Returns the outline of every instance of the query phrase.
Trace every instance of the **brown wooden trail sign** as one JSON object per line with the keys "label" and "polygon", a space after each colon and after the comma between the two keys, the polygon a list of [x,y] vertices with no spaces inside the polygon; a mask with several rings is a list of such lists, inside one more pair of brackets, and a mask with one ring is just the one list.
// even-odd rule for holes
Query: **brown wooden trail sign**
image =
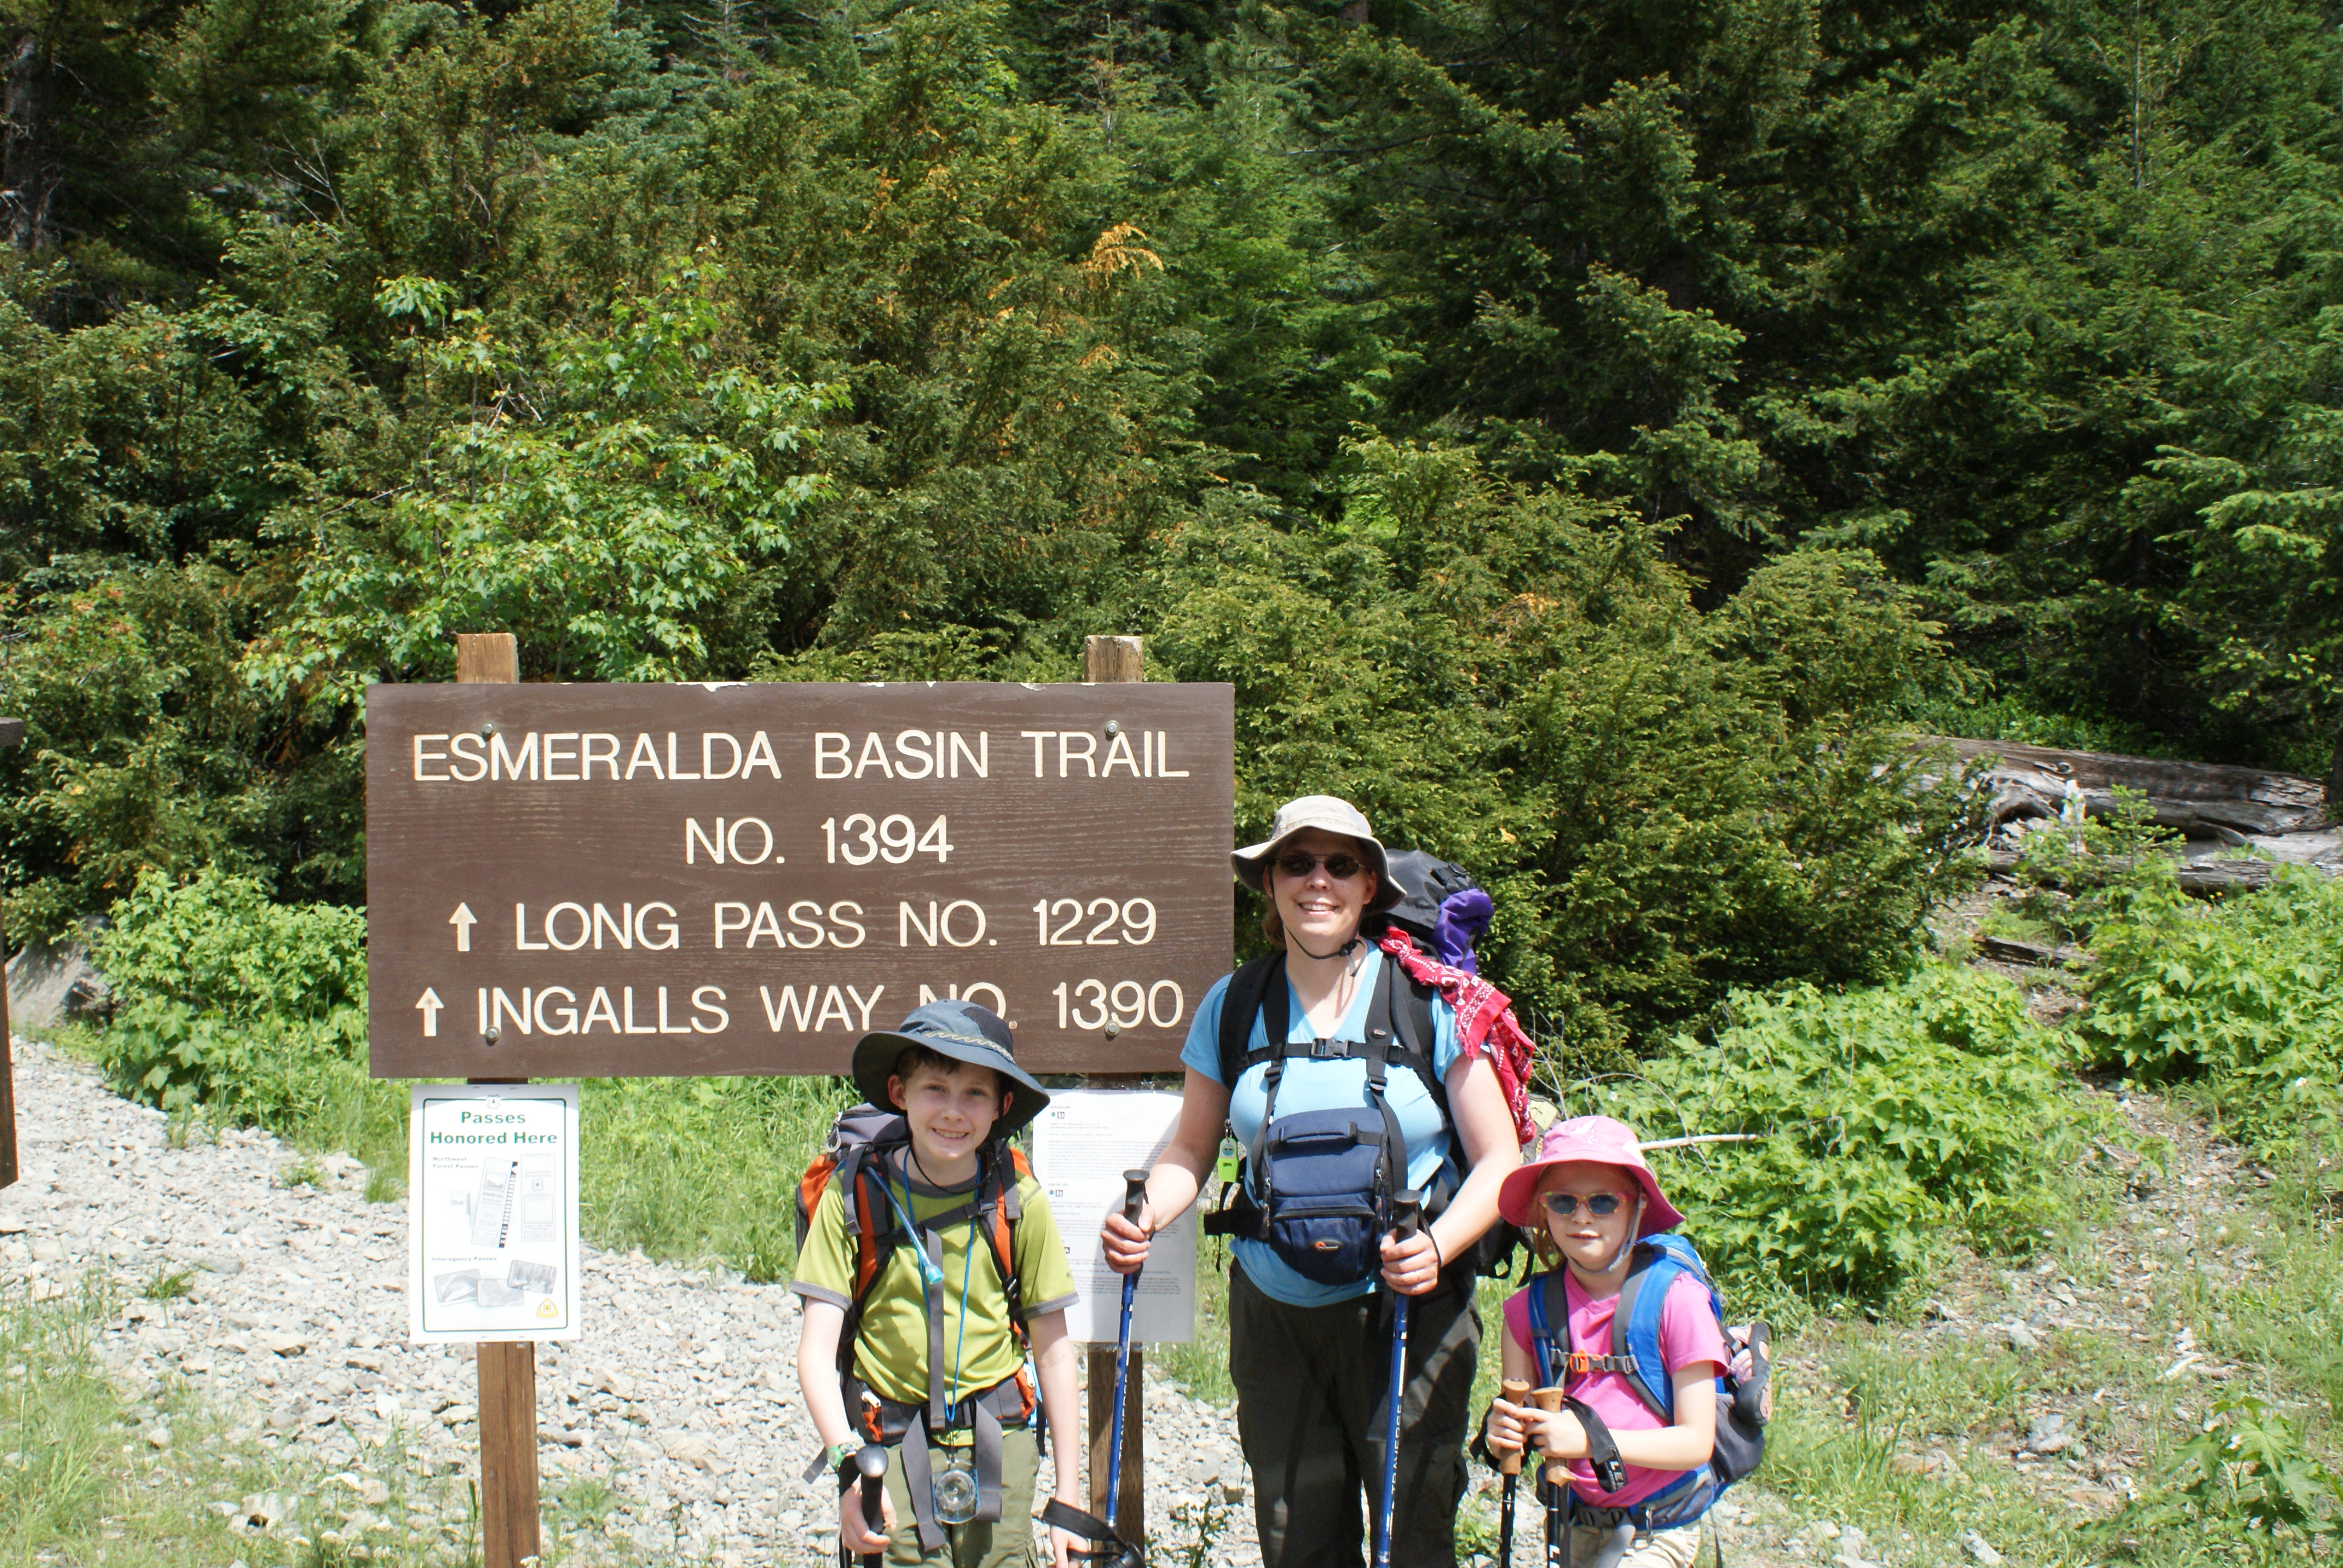
{"label": "brown wooden trail sign", "polygon": [[1172,1071],[1202,991],[1228,968],[1233,776],[1232,689],[1225,685],[377,685],[369,689],[367,832],[371,1071],[381,1078],[840,1073],[855,1039],[933,997],[973,996],[1017,1025],[1020,1062],[1042,1072]]}

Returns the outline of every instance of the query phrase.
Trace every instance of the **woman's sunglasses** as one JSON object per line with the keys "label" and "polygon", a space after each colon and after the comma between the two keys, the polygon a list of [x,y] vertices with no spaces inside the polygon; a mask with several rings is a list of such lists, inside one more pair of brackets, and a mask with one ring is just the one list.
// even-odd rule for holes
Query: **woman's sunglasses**
{"label": "woman's sunglasses", "polygon": [[1366,869],[1363,861],[1349,854],[1341,852],[1326,855],[1314,855],[1299,851],[1291,851],[1279,856],[1276,862],[1278,869],[1286,876],[1298,879],[1309,876],[1316,867],[1322,865],[1330,877],[1338,879],[1345,879],[1357,876]]}
{"label": "woman's sunglasses", "polygon": [[[1604,1192],[1586,1196],[1584,1201],[1590,1213],[1596,1218],[1608,1218],[1620,1211],[1626,1201],[1617,1193]],[[1567,1219],[1574,1217],[1582,1200],[1579,1195],[1566,1192],[1549,1192],[1542,1195],[1544,1204],[1549,1212],[1559,1218]]]}

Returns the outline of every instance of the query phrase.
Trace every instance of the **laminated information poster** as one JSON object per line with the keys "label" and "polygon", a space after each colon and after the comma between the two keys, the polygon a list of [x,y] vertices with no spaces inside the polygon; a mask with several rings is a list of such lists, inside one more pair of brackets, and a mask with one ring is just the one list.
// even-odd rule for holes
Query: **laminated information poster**
{"label": "laminated information poster", "polygon": [[[1118,1338],[1122,1277],[1108,1267],[1098,1235],[1104,1217],[1121,1208],[1125,1193],[1124,1171],[1151,1167],[1174,1135],[1181,1107],[1180,1095],[1152,1091],[1061,1090],[1032,1124],[1032,1165],[1066,1242],[1079,1300],[1068,1311],[1068,1334],[1076,1341],[1111,1343]],[[1134,1300],[1132,1339],[1138,1342],[1188,1342],[1194,1338],[1198,1213],[1194,1206],[1155,1237]]]}
{"label": "laminated information poster", "polygon": [[410,1338],[417,1342],[561,1340],[578,1335],[578,1091],[576,1085],[417,1085],[410,1093],[409,1266]]}

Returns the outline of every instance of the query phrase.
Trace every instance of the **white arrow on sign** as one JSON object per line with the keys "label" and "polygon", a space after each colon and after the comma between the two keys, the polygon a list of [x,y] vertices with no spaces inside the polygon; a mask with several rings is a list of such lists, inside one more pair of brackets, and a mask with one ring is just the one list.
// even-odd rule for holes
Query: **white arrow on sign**
{"label": "white arrow on sign", "polygon": [[457,951],[469,952],[470,928],[477,923],[477,917],[469,910],[468,903],[459,903],[450,919],[448,923],[457,927]]}
{"label": "white arrow on sign", "polygon": [[427,988],[416,1006],[424,1014],[423,1033],[426,1038],[436,1038],[438,1011],[445,1006],[433,989]]}

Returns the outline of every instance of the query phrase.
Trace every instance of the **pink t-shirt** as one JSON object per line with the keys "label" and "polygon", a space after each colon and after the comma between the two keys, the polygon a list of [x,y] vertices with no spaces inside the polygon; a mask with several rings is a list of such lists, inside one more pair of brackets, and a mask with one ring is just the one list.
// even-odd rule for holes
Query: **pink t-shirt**
{"label": "pink t-shirt", "polygon": [[[1662,1356],[1671,1372],[1698,1362],[1711,1362],[1713,1373],[1721,1373],[1729,1358],[1705,1290],[1688,1274],[1674,1280],[1663,1302],[1659,1330]],[[1570,1394],[1584,1402],[1614,1432],[1659,1430],[1665,1423],[1641,1401],[1624,1373],[1596,1372],[1568,1377],[1564,1384]],[[1624,1507],[1642,1501],[1677,1481],[1684,1473],[1625,1465],[1625,1487],[1611,1494],[1601,1491],[1589,1461],[1568,1461],[1574,1489],[1586,1503],[1604,1507]],[[1574,1278],[1564,1284],[1569,1311],[1570,1346],[1593,1354],[1610,1354],[1612,1328],[1618,1296],[1588,1302]],[[1542,1279],[1534,1276],[1529,1286],[1506,1300],[1503,1315],[1510,1336],[1524,1350],[1532,1349],[1528,1290],[1542,1288]]]}

